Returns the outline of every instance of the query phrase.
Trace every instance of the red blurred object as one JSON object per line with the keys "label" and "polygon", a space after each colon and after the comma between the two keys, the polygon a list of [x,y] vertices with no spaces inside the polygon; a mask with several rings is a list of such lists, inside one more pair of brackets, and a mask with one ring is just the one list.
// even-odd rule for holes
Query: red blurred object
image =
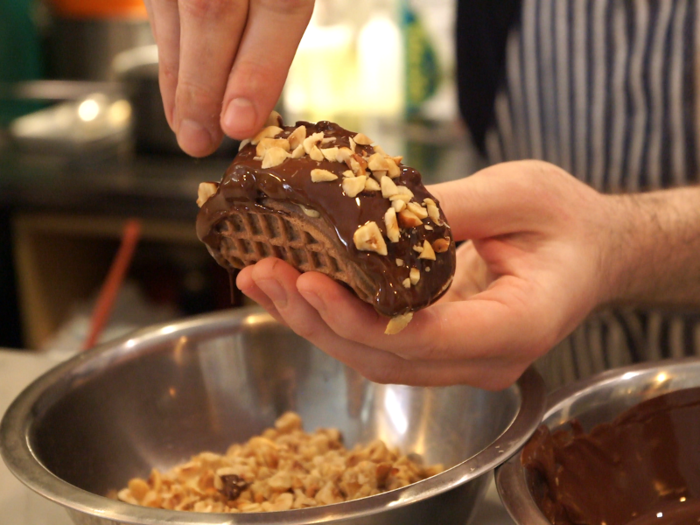
{"label": "red blurred object", "polygon": [[143,19],[147,19],[147,12],[143,0],[49,0],[49,3],[57,14],[63,17],[87,19],[123,19],[128,18]]}
{"label": "red blurred object", "polygon": [[141,235],[141,222],[135,219],[129,219],[124,226],[120,246],[113,261],[107,277],[102,287],[91,319],[90,332],[83,345],[83,351],[94,346],[108,321],[125,276],[130,266],[134,252]]}

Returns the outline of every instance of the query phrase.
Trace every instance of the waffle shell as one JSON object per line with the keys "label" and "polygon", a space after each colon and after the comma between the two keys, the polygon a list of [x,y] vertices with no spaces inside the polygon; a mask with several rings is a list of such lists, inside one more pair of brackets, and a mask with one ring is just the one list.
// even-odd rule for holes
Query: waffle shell
{"label": "waffle shell", "polygon": [[314,271],[322,273],[349,286],[364,301],[372,303],[376,292],[376,284],[355,264],[350,261],[335,232],[323,219],[308,216],[295,204],[264,199],[261,207],[250,208],[249,206],[231,207],[226,218],[219,222],[216,227],[221,236],[218,251],[211,253],[222,266],[240,269],[253,264],[267,257],[275,257],[283,260],[301,272]]}

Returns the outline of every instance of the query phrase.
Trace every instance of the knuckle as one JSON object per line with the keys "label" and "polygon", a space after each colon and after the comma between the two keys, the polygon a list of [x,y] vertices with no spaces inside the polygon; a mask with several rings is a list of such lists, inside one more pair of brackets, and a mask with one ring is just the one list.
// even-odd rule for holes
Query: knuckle
{"label": "knuckle", "polygon": [[220,99],[214,92],[213,88],[187,79],[180,78],[177,88],[176,95],[176,102],[178,107],[187,108],[196,108],[198,112],[202,112],[203,114],[213,116],[214,120],[218,119],[218,109],[221,103]]}
{"label": "knuckle", "polygon": [[195,19],[220,19],[225,13],[231,9],[233,3],[229,0],[185,0],[180,3],[180,7],[183,17],[191,17]]}
{"label": "knuckle", "polygon": [[314,0],[258,0],[258,4],[263,8],[270,11],[282,14],[292,14],[309,11],[310,12],[314,4]]}

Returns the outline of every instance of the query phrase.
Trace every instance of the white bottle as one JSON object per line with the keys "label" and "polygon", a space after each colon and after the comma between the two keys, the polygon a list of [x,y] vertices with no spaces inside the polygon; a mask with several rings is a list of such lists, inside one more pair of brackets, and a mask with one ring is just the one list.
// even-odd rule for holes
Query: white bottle
{"label": "white bottle", "polygon": [[403,116],[405,95],[404,48],[401,32],[395,20],[394,2],[390,0],[375,0],[371,16],[361,29],[357,41],[357,64],[358,110],[367,117],[384,117],[399,118]]}

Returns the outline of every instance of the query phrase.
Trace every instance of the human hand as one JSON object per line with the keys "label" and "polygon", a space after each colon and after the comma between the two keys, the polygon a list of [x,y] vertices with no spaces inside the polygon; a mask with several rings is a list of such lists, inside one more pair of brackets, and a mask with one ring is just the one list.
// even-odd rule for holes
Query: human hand
{"label": "human hand", "polygon": [[265,259],[239,273],[237,284],[241,291],[265,307],[274,317],[331,355],[376,382],[421,385],[469,384],[488,389],[502,389],[513,383],[533,360],[547,352],[552,346],[571,332],[596,305],[608,299],[612,293],[606,258],[617,240],[611,229],[609,201],[605,197],[553,165],[536,161],[523,161],[492,166],[468,178],[431,187],[451,225],[455,239],[472,239],[458,248],[456,277],[448,293],[438,303],[415,313],[410,325],[397,335],[384,335],[387,320],[328,276],[313,272],[301,274],[279,259]]}
{"label": "human hand", "polygon": [[166,119],[177,136],[180,147],[187,153],[196,157],[206,156],[216,150],[225,133],[233,138],[242,139],[252,136],[263,124],[278,100],[297,47],[313,11],[314,0],[145,0],[159,53],[159,79]]}

